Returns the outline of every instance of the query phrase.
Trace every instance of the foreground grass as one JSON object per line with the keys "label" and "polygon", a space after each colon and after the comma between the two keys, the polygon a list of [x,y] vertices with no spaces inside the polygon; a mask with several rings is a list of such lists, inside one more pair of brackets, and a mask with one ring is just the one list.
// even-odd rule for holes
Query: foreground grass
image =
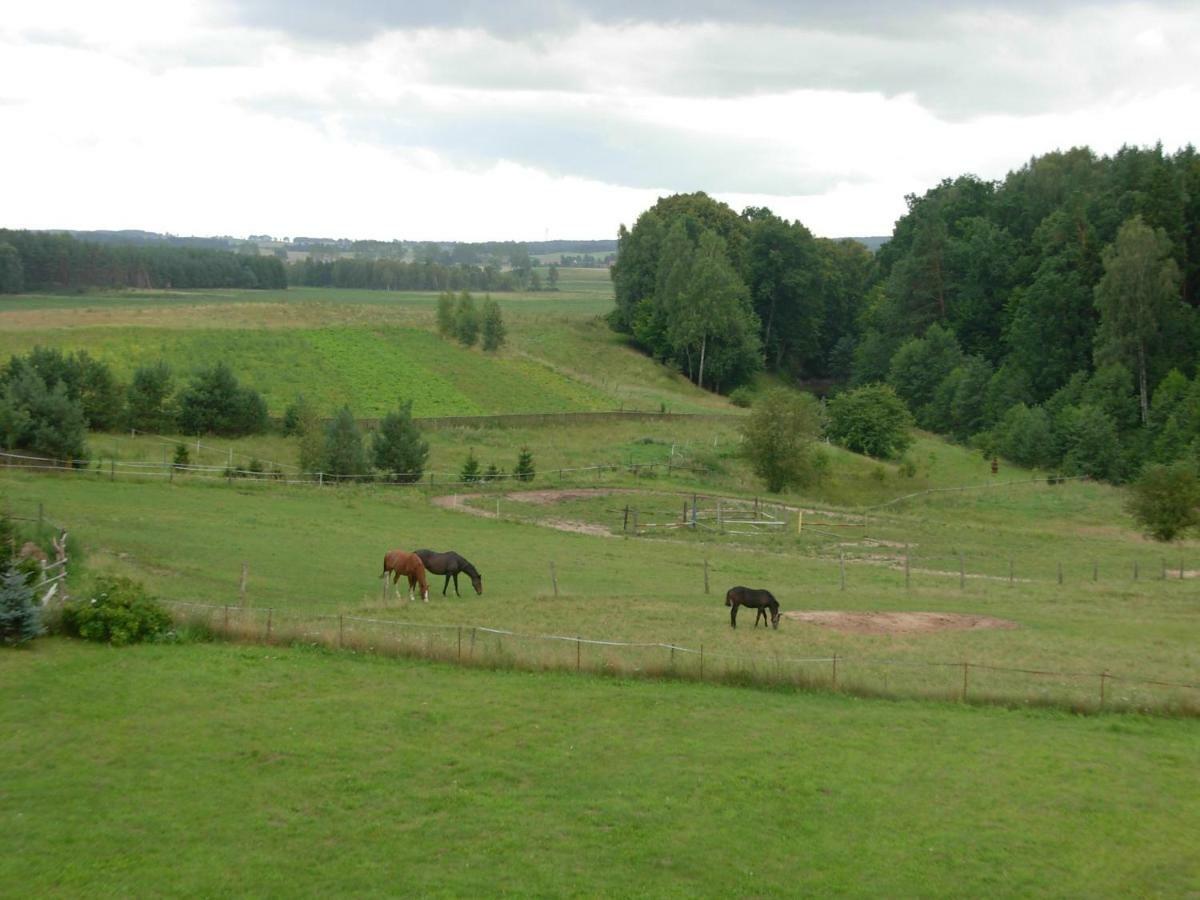
{"label": "foreground grass", "polygon": [[212,645],[139,647],[121,651],[45,639],[26,652],[0,653],[0,753],[6,761],[0,793],[0,826],[9,839],[0,860],[1,882],[25,894],[545,894],[709,896],[749,895],[960,896],[1183,896],[1200,889],[1200,770],[1195,765],[1195,723],[1121,716],[1090,717],[749,692],[722,687],[488,672],[277,647]]}

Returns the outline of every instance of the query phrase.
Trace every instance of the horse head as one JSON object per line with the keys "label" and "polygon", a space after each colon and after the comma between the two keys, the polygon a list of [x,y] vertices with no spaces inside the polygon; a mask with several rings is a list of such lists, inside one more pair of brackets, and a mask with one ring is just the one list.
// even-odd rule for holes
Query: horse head
{"label": "horse head", "polygon": [[483,591],[482,584],[482,576],[477,572],[473,572],[469,574],[472,585],[478,596],[481,595]]}
{"label": "horse head", "polygon": [[771,616],[772,628],[777,630],[781,616],[780,609],[777,603],[771,608]]}

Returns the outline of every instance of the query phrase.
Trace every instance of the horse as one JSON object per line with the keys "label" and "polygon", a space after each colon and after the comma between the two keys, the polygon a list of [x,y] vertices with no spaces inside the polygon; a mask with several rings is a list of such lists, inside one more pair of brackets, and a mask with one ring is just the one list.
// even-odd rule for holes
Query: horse
{"label": "horse", "polygon": [[456,590],[456,596],[460,596],[458,582],[458,574],[462,572],[468,575],[477,594],[482,594],[482,580],[480,574],[471,563],[455,551],[437,552],[427,549],[417,549],[414,553],[420,557],[427,571],[433,574],[444,575],[445,579],[443,590],[444,596],[452,577]]}
{"label": "horse", "polygon": [[736,619],[739,606],[744,606],[757,609],[754,627],[757,627],[760,616],[766,626],[767,610],[770,610],[771,625],[774,629],[778,628],[780,616],[779,605],[773,595],[767,590],[737,586],[730,589],[726,594],[725,605],[731,607],[730,619],[732,628],[736,628]]}
{"label": "horse", "polygon": [[398,582],[401,575],[407,576],[410,590],[410,601],[415,599],[414,594],[414,587],[419,583],[422,593],[423,602],[428,602],[428,590],[425,567],[418,555],[402,550],[396,549],[385,554],[381,576],[385,578],[391,573],[393,584]]}

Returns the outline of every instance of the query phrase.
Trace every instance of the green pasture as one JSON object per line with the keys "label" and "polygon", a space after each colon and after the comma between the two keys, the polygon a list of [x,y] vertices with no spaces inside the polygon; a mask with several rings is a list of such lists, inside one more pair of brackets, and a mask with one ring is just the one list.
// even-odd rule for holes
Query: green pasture
{"label": "green pasture", "polygon": [[[902,695],[957,696],[961,676],[951,663],[1079,674],[1041,678],[982,671],[972,676],[971,696],[1096,705],[1099,672],[1115,676],[1106,701],[1113,706],[1196,708],[1195,690],[1134,684],[1145,680],[1200,684],[1200,616],[1193,579],[1132,578],[1114,567],[1136,559],[1149,571],[1158,553],[1128,532],[1075,540],[1069,533],[1089,520],[1075,509],[1097,485],[1029,489],[1021,516],[1011,511],[1009,525],[986,528],[963,525],[954,506],[889,517],[887,527],[904,531],[911,543],[911,575],[906,587],[902,550],[851,534],[835,542],[813,533],[762,539],[739,536],[606,538],[548,528],[545,519],[572,519],[580,513],[572,504],[602,504],[614,511],[633,498],[684,500],[660,477],[657,494],[621,494],[536,507],[497,494],[476,502],[495,519],[432,506],[425,487],[330,487],[215,482],[110,480],[103,470],[73,475],[4,475],[4,503],[15,513],[32,517],[39,503],[47,519],[64,524],[88,551],[87,568],[133,575],[170,600],[238,606],[242,562],[250,568],[245,604],[257,612],[248,621],[261,632],[266,609],[293,622],[339,614],[424,625],[502,628],[529,635],[555,634],[605,640],[669,643],[705,651],[721,668],[823,686],[830,682],[829,664],[793,661],[842,657],[841,686]],[[722,592],[734,583],[770,587],[786,610],[911,611],[997,617],[1018,627],[906,634],[848,633],[788,619],[778,632],[729,627]],[[485,574],[485,595],[442,601],[440,579],[433,579],[434,602],[409,604],[381,596],[381,558],[390,547],[459,549]],[[673,661],[695,676],[696,659],[620,651],[612,658],[618,670],[661,669]],[[992,558],[993,577],[978,577],[998,544],[1016,559],[1018,580],[1009,585],[1004,565]],[[520,650],[534,663],[562,664],[561,647],[535,642]],[[935,555],[952,540],[972,565],[961,587],[957,567]],[[1101,552],[1101,578],[1091,582],[1090,561]],[[1053,556],[1064,557],[1064,584],[1058,584]],[[704,560],[709,566],[710,593],[704,594]]]}
{"label": "green pasture", "polygon": [[27,895],[325,895],[336,894],[672,896],[1187,896],[1200,890],[1200,783],[1194,722],[1122,716],[1099,717],[757,692],[725,687],[489,671],[295,648],[210,644],[112,649],[46,639],[27,651],[0,653],[0,750],[6,761],[0,823],[7,838],[0,880]]}
{"label": "green pasture", "polygon": [[590,291],[496,297],[505,311],[509,342],[499,353],[486,353],[438,338],[433,327],[436,294],[292,289],[285,292],[129,292],[62,296],[30,295],[0,301],[0,359],[40,345],[70,351],[84,350],[109,364],[119,379],[127,380],[138,366],[162,359],[182,378],[219,360],[228,363],[243,382],[260,391],[276,415],[301,392],[330,412],[347,403],[363,418],[382,415],[402,397],[413,400],[416,416],[627,409],[682,412],[731,409],[724,400],[697,389],[677,373],[667,371],[631,347],[597,317],[611,308],[611,294]]}

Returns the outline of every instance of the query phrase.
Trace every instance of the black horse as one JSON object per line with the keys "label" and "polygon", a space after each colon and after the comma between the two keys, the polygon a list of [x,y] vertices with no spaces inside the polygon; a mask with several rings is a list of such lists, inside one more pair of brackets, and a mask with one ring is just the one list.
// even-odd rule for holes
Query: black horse
{"label": "black horse", "polygon": [[766,626],[767,610],[770,610],[771,626],[777,630],[780,617],[779,604],[771,593],[766,590],[738,586],[730,589],[726,595],[725,605],[731,607],[731,627],[736,628],[736,619],[739,606],[744,606],[757,609],[754,627],[757,627],[760,616]]}
{"label": "black horse", "polygon": [[429,573],[446,576],[442,594],[445,595],[451,578],[453,578],[457,596],[461,596],[458,585],[458,576],[459,572],[467,574],[477,594],[482,594],[482,579],[480,574],[470,562],[455,551],[437,552],[427,549],[419,549],[414,552],[422,561],[426,569]]}

